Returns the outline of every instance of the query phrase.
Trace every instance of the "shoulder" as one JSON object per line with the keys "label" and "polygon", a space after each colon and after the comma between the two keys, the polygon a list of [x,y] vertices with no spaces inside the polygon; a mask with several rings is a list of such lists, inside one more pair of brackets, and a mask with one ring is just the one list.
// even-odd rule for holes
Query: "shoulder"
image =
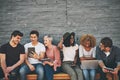
{"label": "shoulder", "polygon": [[18,46],[23,47],[23,45],[22,44],[18,44]]}
{"label": "shoulder", "polygon": [[2,45],[1,46],[0,48],[4,48],[10,45],[8,44],[10,43],[6,43]]}
{"label": "shoulder", "polygon": [[112,46],[112,51],[120,51],[120,48],[116,46]]}
{"label": "shoulder", "polygon": [[31,45],[31,42],[27,43],[23,46],[27,46]]}
{"label": "shoulder", "polygon": [[58,49],[58,47],[54,45],[53,44],[53,49]]}
{"label": "shoulder", "polygon": [[42,47],[45,47],[43,43],[39,42],[38,41],[38,45]]}
{"label": "shoulder", "polygon": [[83,47],[80,43],[79,48],[83,48]]}

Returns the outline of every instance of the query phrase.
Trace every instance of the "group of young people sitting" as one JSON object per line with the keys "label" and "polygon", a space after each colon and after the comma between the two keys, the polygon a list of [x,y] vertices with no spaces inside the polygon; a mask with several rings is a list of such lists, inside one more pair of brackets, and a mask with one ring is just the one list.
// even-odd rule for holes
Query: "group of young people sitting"
{"label": "group of young people sitting", "polygon": [[[1,80],[4,78],[4,80],[19,80],[17,79],[23,80],[27,80],[26,75],[32,72],[36,73],[37,75],[37,80],[53,80],[53,74],[61,72],[61,71],[66,73],[70,75],[71,80],[95,80],[95,77],[96,71],[100,73],[100,80],[107,80],[106,75],[106,73],[109,73],[117,75],[120,77],[120,71],[119,73],[120,67],[120,49],[116,46],[114,46],[111,38],[107,37],[102,38],[98,46],[96,44],[96,39],[93,35],[87,34],[81,36],[80,39],[80,45],[78,45],[75,41],[75,33],[66,32],[62,37],[61,35],[61,39],[57,45],[55,45],[51,42],[53,42],[53,37],[49,35],[45,35],[43,39],[43,43],[39,42],[39,32],[36,30],[32,30],[29,35],[30,37],[30,42],[25,44],[26,45],[21,45],[20,42],[23,36],[23,33],[17,30],[16,30],[12,32],[9,42],[2,45],[1,44],[0,51],[0,57],[1,69],[2,67],[0,74]],[[61,55],[60,51],[62,51],[63,56],[61,60]],[[83,63],[86,63],[87,61],[87,66]]]}

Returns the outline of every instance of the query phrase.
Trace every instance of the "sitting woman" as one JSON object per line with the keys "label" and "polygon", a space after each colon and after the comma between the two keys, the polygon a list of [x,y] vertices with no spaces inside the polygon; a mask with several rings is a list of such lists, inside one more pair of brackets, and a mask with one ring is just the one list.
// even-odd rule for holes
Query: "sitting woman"
{"label": "sitting woman", "polygon": [[47,35],[48,36],[44,36],[44,44],[46,47],[46,57],[48,60],[48,61],[44,59],[43,64],[45,68],[45,77],[46,79],[44,80],[53,80],[53,74],[56,73],[60,72],[61,70],[60,66],[61,66],[60,52],[59,52],[58,48],[54,45],[52,43],[52,37]]}
{"label": "sitting woman", "polygon": [[[96,50],[96,46],[95,48],[96,42],[96,40],[94,36],[87,34],[85,35],[83,35],[80,39],[79,53],[79,56],[81,61],[86,60],[91,60],[95,59],[96,53],[95,54]],[[95,80],[95,71],[97,70],[93,69],[83,69],[83,73],[85,80]]]}
{"label": "sitting woman", "polygon": [[78,45],[76,44],[75,43],[75,34],[73,31],[72,33],[66,32],[63,36],[63,37],[60,42],[59,41],[58,47],[63,50],[63,59],[62,68],[64,72],[70,75],[71,79],[72,80],[83,80],[83,77],[82,72],[78,65],[75,65],[73,67],[73,62],[75,64],[76,62],[76,57],[78,49]]}

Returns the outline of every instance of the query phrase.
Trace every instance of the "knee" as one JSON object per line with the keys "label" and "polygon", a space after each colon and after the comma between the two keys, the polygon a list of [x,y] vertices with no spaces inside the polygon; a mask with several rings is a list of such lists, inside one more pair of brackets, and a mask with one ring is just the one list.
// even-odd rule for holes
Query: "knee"
{"label": "knee", "polygon": [[42,68],[37,68],[36,73],[42,75],[40,74],[44,74],[44,69]]}
{"label": "knee", "polygon": [[19,71],[20,75],[25,74],[25,69],[23,68],[22,67]]}

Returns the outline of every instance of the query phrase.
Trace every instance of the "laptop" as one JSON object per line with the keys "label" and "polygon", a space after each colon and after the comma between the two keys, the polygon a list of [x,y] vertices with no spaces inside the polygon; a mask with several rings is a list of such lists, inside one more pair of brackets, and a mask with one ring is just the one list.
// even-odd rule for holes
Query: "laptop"
{"label": "laptop", "polygon": [[81,61],[81,69],[97,69],[98,65],[98,60],[85,60]]}

